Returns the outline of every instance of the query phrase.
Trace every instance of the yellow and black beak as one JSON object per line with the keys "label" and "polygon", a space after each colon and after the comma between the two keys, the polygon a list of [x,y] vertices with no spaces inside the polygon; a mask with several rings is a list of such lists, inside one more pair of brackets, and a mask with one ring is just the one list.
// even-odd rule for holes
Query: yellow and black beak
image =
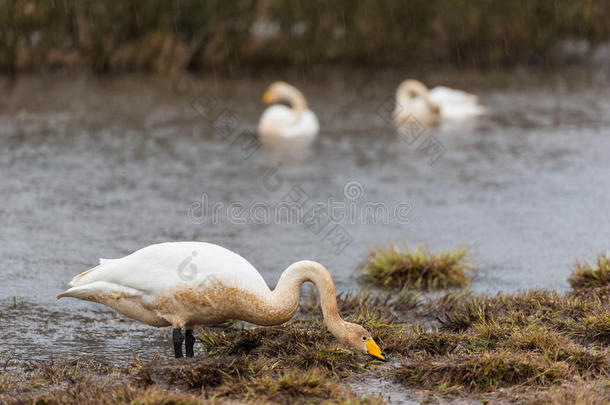
{"label": "yellow and black beak", "polygon": [[262,99],[262,101],[266,104],[268,104],[272,102],[272,95],[270,91],[266,91],[263,96]]}
{"label": "yellow and black beak", "polygon": [[373,339],[367,339],[366,342],[367,353],[370,355],[380,359],[383,361],[389,361],[390,359],[386,354],[386,353],[382,351]]}

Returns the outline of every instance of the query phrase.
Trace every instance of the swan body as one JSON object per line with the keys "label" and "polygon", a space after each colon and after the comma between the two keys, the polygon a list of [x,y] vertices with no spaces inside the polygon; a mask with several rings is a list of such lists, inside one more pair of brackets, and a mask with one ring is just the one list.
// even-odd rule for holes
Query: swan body
{"label": "swan body", "polygon": [[104,304],[131,318],[153,326],[172,326],[181,328],[196,324],[212,324],[231,319],[233,304],[241,299],[230,294],[222,302],[210,302],[205,295],[218,294],[220,286],[224,286],[226,290],[238,290],[242,296],[250,296],[259,297],[270,292],[264,280],[252,265],[239,255],[217,245],[193,242],[181,242],[177,243],[165,243],[148,246],[120,259],[110,260],[100,258],[100,265],[75,277],[70,283],[71,288],[58,297],[72,297]]}
{"label": "swan body", "polygon": [[148,246],[122,258],[113,260],[101,259],[98,266],[74,277],[70,283],[71,288],[56,297],[71,297],[103,304],[130,318],[156,327],[171,326],[174,330],[174,347],[178,358],[182,353],[177,349],[176,340],[181,338],[181,329],[187,329],[187,355],[189,355],[188,339],[194,325],[207,325],[219,323],[231,319],[239,319],[259,325],[276,325],[288,321],[298,310],[301,285],[307,281],[313,282],[320,295],[325,322],[330,331],[342,342],[352,347],[383,359],[385,356],[373,341],[369,333],[359,325],[343,321],[338,314],[334,284],[329,273],[321,264],[306,260],[292,264],[282,274],[276,288],[272,291],[258,272],[246,259],[231,251],[215,244],[198,242],[167,242]]}
{"label": "swan body", "polygon": [[471,119],[486,114],[486,109],[480,105],[477,96],[463,91],[441,86],[436,87],[430,90],[421,82],[414,80],[405,80],[398,88],[396,94],[396,103],[393,116],[397,125],[402,125],[412,117],[427,125],[437,124],[442,121],[457,121]]}
{"label": "swan body", "polygon": [[479,116],[486,114],[486,109],[480,105],[476,95],[459,90],[457,90],[442,86],[438,86],[430,90],[430,97],[433,102],[440,106],[441,114],[442,119],[451,119],[455,120],[466,119]]}
{"label": "swan body", "polygon": [[319,123],[317,117],[312,111],[308,109],[306,100],[304,96],[299,90],[285,82],[275,82],[268,88],[263,97],[264,103],[287,102],[291,106],[279,105],[273,105],[267,108],[262,115],[259,121],[258,128],[258,134],[262,137],[287,138],[295,138],[302,137],[313,138],[319,133]]}

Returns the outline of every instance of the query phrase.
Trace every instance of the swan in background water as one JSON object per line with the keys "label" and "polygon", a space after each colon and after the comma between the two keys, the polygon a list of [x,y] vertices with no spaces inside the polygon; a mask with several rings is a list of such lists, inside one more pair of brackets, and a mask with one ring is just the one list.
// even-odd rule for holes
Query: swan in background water
{"label": "swan in background water", "polygon": [[442,121],[463,120],[472,118],[486,114],[486,109],[478,103],[478,96],[469,93],[441,86],[436,87],[430,90],[422,83],[416,80],[406,80],[401,83],[396,92],[396,102],[393,117],[398,126],[406,124],[410,117],[414,117],[425,125],[435,125]]}
{"label": "swan in background water", "polygon": [[258,128],[258,133],[261,138],[269,137],[284,138],[291,138],[304,137],[313,138],[319,133],[319,125],[317,117],[312,111],[308,109],[307,102],[303,94],[296,87],[284,82],[278,81],[270,85],[264,94],[262,99],[265,104],[280,102],[284,102],[289,103],[290,107],[283,105],[273,105],[267,108],[262,115],[259,121]]}
{"label": "swan in background water", "polygon": [[101,259],[98,266],[74,277],[70,283],[71,288],[56,297],[70,297],[101,303],[128,317],[156,327],[172,326],[173,330],[174,353],[176,358],[182,357],[182,342],[186,347],[186,357],[194,356],[194,345],[193,326],[215,324],[231,319],[238,319],[259,325],[276,325],[284,323],[293,317],[299,306],[301,285],[308,281],[312,282],[318,291],[325,323],[330,332],[341,342],[354,350],[386,360],[386,356],[372,339],[371,334],[360,325],[344,321],[338,313],[334,284],[330,274],[322,264],[308,260],[296,262],[284,270],[274,290],[270,290],[261,275],[247,260],[235,253],[215,244],[195,242],[174,242],[151,245],[122,258],[113,260]]}

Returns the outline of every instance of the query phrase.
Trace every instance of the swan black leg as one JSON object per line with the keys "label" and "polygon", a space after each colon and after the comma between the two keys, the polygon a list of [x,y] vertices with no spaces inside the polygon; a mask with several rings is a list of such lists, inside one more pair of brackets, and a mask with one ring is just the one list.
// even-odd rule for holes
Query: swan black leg
{"label": "swan black leg", "polygon": [[194,344],[196,340],[194,336],[193,335],[193,330],[186,330],[185,333],[185,339],[186,357],[194,357]]}
{"label": "swan black leg", "polygon": [[182,349],[182,345],[184,341],[184,337],[180,328],[175,328],[177,329],[173,329],[173,342],[174,346],[175,358],[182,358],[183,356]]}

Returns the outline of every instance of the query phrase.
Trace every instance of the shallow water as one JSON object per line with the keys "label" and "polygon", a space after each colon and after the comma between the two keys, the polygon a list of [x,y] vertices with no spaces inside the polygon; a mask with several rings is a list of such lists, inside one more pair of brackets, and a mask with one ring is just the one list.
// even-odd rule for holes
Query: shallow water
{"label": "shallow water", "polygon": [[[56,302],[54,296],[65,289],[72,276],[96,265],[99,257],[116,258],[152,243],[171,240],[212,241],[238,252],[258,268],[271,286],[289,263],[308,257],[329,267],[340,290],[358,290],[357,266],[371,247],[392,242],[425,243],[433,250],[471,243],[479,270],[471,288],[477,292],[512,291],[539,287],[564,289],[574,259],[591,257],[610,248],[610,160],[610,106],[608,77],[595,73],[495,74],[472,76],[457,73],[428,75],[427,82],[450,85],[477,93],[491,115],[471,124],[425,131],[411,146],[395,133],[385,111],[401,76],[389,73],[379,76],[337,73],[319,78],[297,76],[293,81],[303,89],[321,122],[321,135],[310,145],[256,145],[249,136],[263,108],[259,97],[270,80],[184,79],[172,82],[140,76],[107,79],[40,77],[23,78],[7,88],[0,104],[0,187],[1,195],[0,262],[1,352],[25,358],[66,357],[87,354],[123,360],[133,352],[148,358],[154,353],[169,354],[168,333],[127,321],[101,306],[68,299]],[[278,212],[278,202],[297,195],[306,196],[305,213],[314,203],[345,204],[346,219],[340,212],[325,227],[310,228],[297,218],[266,219]],[[417,149],[433,139],[444,152],[428,156]],[[201,215],[202,202],[219,208],[217,217]],[[231,203],[243,204],[244,213],[227,218]],[[378,210],[375,218],[358,219],[374,202]],[[326,217],[318,215],[320,226]]]}

